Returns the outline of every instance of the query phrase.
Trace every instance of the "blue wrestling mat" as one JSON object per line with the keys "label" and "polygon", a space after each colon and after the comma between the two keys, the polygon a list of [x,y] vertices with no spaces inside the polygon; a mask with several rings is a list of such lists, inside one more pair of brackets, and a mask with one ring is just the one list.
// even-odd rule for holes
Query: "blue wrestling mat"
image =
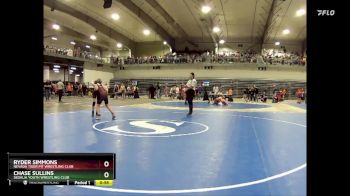
{"label": "blue wrestling mat", "polygon": [[[111,152],[116,153],[116,179],[112,187],[100,187],[46,186],[44,190],[46,196],[53,195],[157,195],[161,194],[172,195],[194,195],[198,196],[209,195],[268,195],[299,196],[306,195],[306,113],[292,113],[212,111],[202,111],[196,108],[207,107],[216,107],[203,102],[194,102],[195,112],[192,116],[186,116],[187,111],[166,109],[149,109],[129,106],[113,108],[117,115],[117,120],[111,122],[111,115],[102,107],[102,119],[97,121],[91,117],[91,111],[68,112],[45,114],[44,121],[44,146],[45,152]],[[267,105],[238,103],[232,103],[227,107],[236,108],[250,108],[271,107]],[[152,104],[165,106],[186,107],[183,102],[161,102]]]}

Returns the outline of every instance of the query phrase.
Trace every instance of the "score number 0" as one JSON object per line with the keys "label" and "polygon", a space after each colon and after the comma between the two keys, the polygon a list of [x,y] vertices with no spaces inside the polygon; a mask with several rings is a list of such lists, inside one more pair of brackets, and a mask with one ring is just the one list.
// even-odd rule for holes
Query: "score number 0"
{"label": "score number 0", "polygon": [[[109,162],[107,161],[105,161],[104,164],[105,167],[109,167]],[[109,176],[109,172],[105,172],[104,175],[105,178],[108,178]]]}

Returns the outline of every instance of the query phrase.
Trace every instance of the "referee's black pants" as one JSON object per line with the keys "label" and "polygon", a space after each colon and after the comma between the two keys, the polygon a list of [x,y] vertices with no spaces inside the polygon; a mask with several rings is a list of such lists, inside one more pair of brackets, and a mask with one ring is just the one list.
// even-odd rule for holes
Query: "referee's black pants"
{"label": "referee's black pants", "polygon": [[193,110],[193,98],[188,98],[187,100],[189,107],[189,114],[192,114]]}

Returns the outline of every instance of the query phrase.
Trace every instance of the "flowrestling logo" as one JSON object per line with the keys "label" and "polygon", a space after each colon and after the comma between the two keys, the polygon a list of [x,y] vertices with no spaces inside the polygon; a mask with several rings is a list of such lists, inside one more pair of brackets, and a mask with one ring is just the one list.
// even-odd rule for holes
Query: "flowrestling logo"
{"label": "flowrestling logo", "polygon": [[333,16],[335,14],[335,10],[317,10],[318,14],[318,16]]}
{"label": "flowrestling logo", "polygon": [[209,127],[204,124],[196,122],[173,120],[146,119],[129,119],[125,120],[107,121],[97,123],[93,125],[93,128],[98,131],[109,134],[125,136],[136,137],[173,137],[193,135],[201,133],[208,131]]}

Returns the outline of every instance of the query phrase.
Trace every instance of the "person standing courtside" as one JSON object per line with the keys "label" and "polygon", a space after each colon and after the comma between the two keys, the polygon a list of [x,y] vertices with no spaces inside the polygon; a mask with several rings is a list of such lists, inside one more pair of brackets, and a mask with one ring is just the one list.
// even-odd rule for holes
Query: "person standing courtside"
{"label": "person standing courtside", "polygon": [[68,94],[68,96],[71,96],[72,95],[72,91],[73,87],[69,81],[66,87],[66,91]]}
{"label": "person standing courtside", "polygon": [[45,95],[46,101],[49,101],[51,92],[51,87],[52,89],[51,82],[49,80],[45,80],[47,81],[44,83],[45,93]]}
{"label": "person standing courtside", "polygon": [[59,97],[59,102],[63,102],[61,100],[62,98],[64,86],[63,82],[60,80],[59,80],[57,84],[57,88]]}
{"label": "person standing courtside", "polygon": [[253,93],[254,101],[258,102],[258,98],[259,90],[254,84],[253,89]]}
{"label": "person standing courtside", "polygon": [[121,94],[123,99],[125,99],[125,95],[126,91],[125,93],[126,89],[124,83],[122,83],[120,87]]}
{"label": "person standing courtside", "polygon": [[83,95],[85,96],[86,95],[87,87],[85,83],[83,83],[82,86]]}
{"label": "person standing courtside", "polygon": [[197,82],[195,78],[195,75],[192,71],[190,74],[190,78],[187,83],[186,86],[187,86],[186,95],[186,99],[188,103],[189,107],[189,111],[188,115],[191,115],[193,112],[193,99],[195,95],[196,85],[197,87]]}
{"label": "person standing courtside", "polygon": [[159,99],[160,99],[160,95],[161,89],[159,82],[157,82],[156,89],[156,98]]}
{"label": "person standing courtside", "polygon": [[133,87],[134,99],[140,98],[139,97],[139,93],[138,95],[139,87],[137,85]]}

